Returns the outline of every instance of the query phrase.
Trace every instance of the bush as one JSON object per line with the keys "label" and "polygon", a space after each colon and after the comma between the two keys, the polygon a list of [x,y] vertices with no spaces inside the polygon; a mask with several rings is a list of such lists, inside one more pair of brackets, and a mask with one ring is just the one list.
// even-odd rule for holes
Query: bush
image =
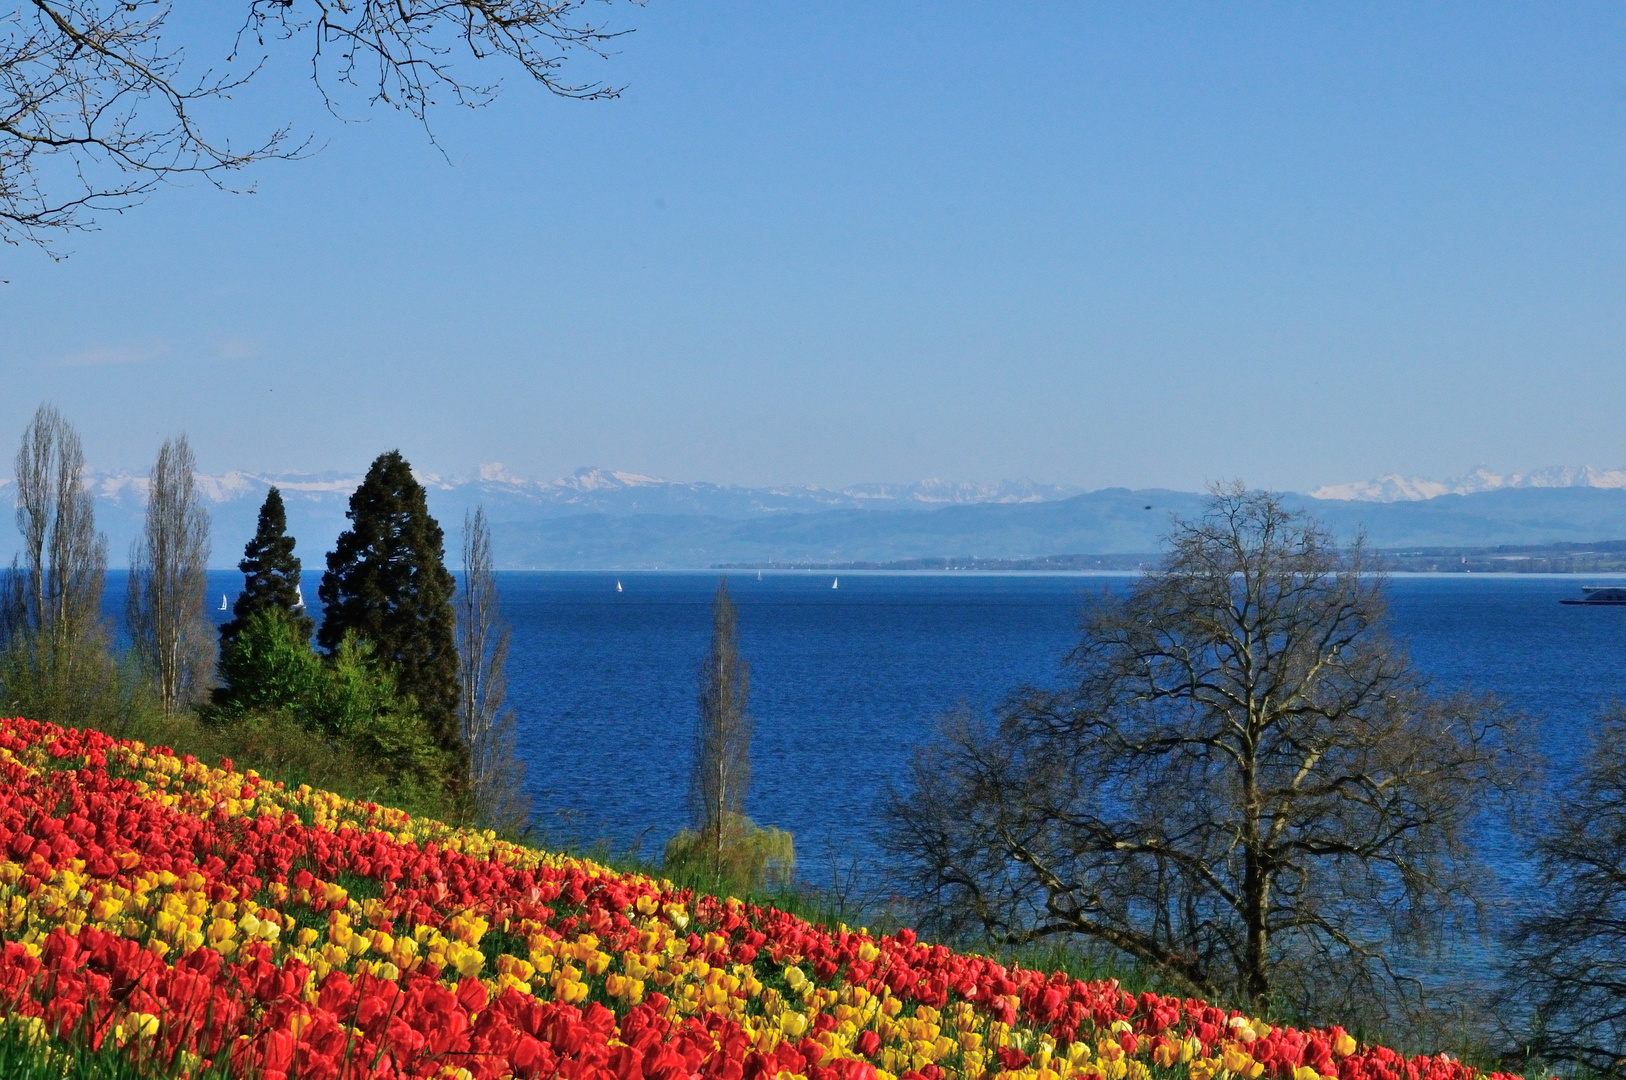
{"label": "bush", "polygon": [[218,673],[223,684],[214,691],[210,715],[217,720],[236,720],[250,712],[285,712],[313,726],[319,722],[313,712],[325,682],[322,662],[290,615],[274,608],[250,613],[235,638],[221,650]]}
{"label": "bush", "polygon": [[94,727],[120,737],[157,708],[156,699],[131,655],[117,663],[99,638],[53,648],[41,647],[18,634],[0,649],[0,690],[4,712],[75,727]]}
{"label": "bush", "polygon": [[728,814],[723,817],[720,841],[717,833],[709,829],[698,832],[685,828],[667,843],[662,871],[671,878],[703,884],[718,891],[738,894],[765,889],[787,888],[791,884],[795,866],[794,842],[791,833],[772,827],[760,828],[744,815]]}
{"label": "bush", "polygon": [[[297,621],[277,608],[251,613],[237,637],[221,653],[220,672],[223,683],[207,716],[215,727],[234,732],[237,740],[250,743],[252,761],[313,758],[334,755],[359,769],[354,784],[342,785],[391,789],[415,805],[449,806],[437,793],[447,786],[451,766],[429,732],[412,696],[400,692],[394,673],[376,659],[372,646],[347,633],[332,656],[325,661],[314,652]],[[276,739],[301,746],[271,745]]]}

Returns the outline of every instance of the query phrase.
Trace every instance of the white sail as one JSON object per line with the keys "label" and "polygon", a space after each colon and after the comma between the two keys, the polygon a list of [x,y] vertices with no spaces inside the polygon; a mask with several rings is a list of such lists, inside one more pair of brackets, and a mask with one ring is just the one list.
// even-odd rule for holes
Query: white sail
{"label": "white sail", "polygon": [[296,584],[296,598],[295,609],[302,609],[305,605],[302,595],[302,590],[300,585]]}
{"label": "white sail", "polygon": [[624,591],[621,582],[617,579],[616,586],[616,590],[619,594]]}
{"label": "white sail", "polygon": [[224,611],[228,610],[228,603],[226,594],[222,594],[222,601],[219,610]]}
{"label": "white sail", "polygon": [[838,588],[839,583],[839,579],[837,578],[833,580],[831,588],[834,589]]}

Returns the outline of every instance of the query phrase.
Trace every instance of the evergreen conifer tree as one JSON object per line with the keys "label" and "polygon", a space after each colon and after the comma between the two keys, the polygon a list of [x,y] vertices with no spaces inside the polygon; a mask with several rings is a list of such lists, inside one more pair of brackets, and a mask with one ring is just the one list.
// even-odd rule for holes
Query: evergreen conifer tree
{"label": "evergreen conifer tree", "polygon": [[286,512],[279,489],[272,485],[260,510],[256,533],[245,547],[239,569],[245,576],[245,584],[233,607],[233,618],[220,627],[222,653],[233,644],[254,612],[277,609],[288,618],[299,640],[309,641],[315,625],[300,602],[301,561],[294,553],[296,539],[286,534]]}
{"label": "evergreen conifer tree", "polygon": [[444,532],[428,511],[425,491],[398,450],[377,457],[351,499],[347,515],[353,526],[339,537],[320,587],[324,615],[317,642],[331,654],[337,652],[348,630],[373,646],[376,656],[394,672],[400,693],[413,695],[429,732],[447,757],[448,777],[463,778],[467,772],[467,751],[458,732],[459,668],[453,600],[456,582],[444,564]]}

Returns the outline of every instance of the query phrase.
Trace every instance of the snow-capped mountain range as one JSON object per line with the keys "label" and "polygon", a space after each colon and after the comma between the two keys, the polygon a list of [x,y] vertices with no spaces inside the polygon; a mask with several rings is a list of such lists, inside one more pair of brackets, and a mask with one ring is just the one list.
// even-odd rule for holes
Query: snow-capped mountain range
{"label": "snow-capped mountain range", "polygon": [[[759,511],[861,507],[874,504],[933,506],[986,503],[1019,503],[1049,501],[1081,493],[1083,488],[1018,481],[981,484],[930,479],[900,484],[872,483],[833,489],[811,485],[753,488],[697,482],[676,482],[641,474],[598,468],[583,468],[566,477],[545,481],[530,480],[509,474],[501,464],[481,465],[476,483],[487,492],[504,492],[512,497],[581,509],[603,510],[653,503],[713,504],[719,509],[738,509],[746,506]],[[449,490],[470,482],[422,476],[425,486]]]}
{"label": "snow-capped mountain range", "polygon": [[[811,485],[758,488],[667,480],[637,473],[585,467],[566,477],[539,481],[513,475],[500,463],[489,463],[469,477],[445,477],[429,473],[415,474],[430,492],[478,494],[478,500],[531,505],[536,511],[597,512],[699,512],[732,516],[741,513],[840,508],[936,506],[988,503],[1008,504],[1048,501],[1082,493],[1083,488],[1015,481],[982,484],[929,479],[901,484],[873,483],[834,489]],[[224,504],[251,497],[257,506],[269,486],[276,485],[286,498],[315,502],[347,500],[362,476],[337,473],[285,474],[233,471],[218,475],[197,474],[196,480],[207,503]],[[92,472],[85,481],[98,498],[116,506],[145,505],[148,477],[126,472]]]}
{"label": "snow-capped mountain range", "polygon": [[[732,517],[776,512],[871,508],[932,508],[955,505],[1040,503],[1069,498],[1087,490],[1076,486],[1037,483],[1029,480],[975,483],[928,479],[906,483],[874,483],[827,489],[816,485],[761,487],[674,481],[632,472],[590,467],[556,479],[539,480],[513,475],[500,463],[482,464],[473,476],[451,477],[418,472],[418,479],[443,502],[483,502],[542,516],[581,513],[696,513]],[[1581,488],[1626,489],[1626,468],[1602,469],[1591,466],[1553,466],[1525,472],[1498,473],[1480,465],[1461,476],[1442,481],[1390,473],[1369,480],[1321,486],[1306,493],[1311,499],[1339,501],[1408,502],[1516,488]],[[313,474],[269,473],[234,470],[218,475],[198,474],[197,482],[207,503],[221,506],[249,499],[257,507],[269,485],[278,485],[287,501],[344,504],[361,479],[359,475],[335,472]],[[130,472],[90,472],[85,481],[101,502],[120,509],[144,507],[148,477]],[[0,493],[10,486],[10,478],[0,478]]]}
{"label": "snow-capped mountain range", "polygon": [[1311,498],[1344,501],[1395,502],[1423,501],[1446,495],[1466,495],[1506,489],[1529,488],[1591,488],[1614,489],[1626,488],[1626,469],[1600,469],[1589,466],[1554,466],[1523,473],[1497,473],[1480,466],[1457,478],[1441,481],[1387,474],[1365,481],[1320,487],[1308,493]]}
{"label": "snow-capped mountain range", "polygon": [[[989,504],[1011,505],[1054,501],[1082,493],[1081,488],[1016,481],[982,484],[931,479],[902,484],[864,484],[838,489],[808,485],[760,488],[667,480],[637,473],[585,467],[564,478],[536,480],[513,475],[501,463],[490,463],[465,478],[418,473],[428,492],[431,509],[448,533],[448,550],[454,548],[464,512],[480,503],[494,522],[541,521],[592,514],[617,518],[650,515],[736,520],[837,510],[930,510],[943,507]],[[289,526],[305,559],[326,549],[345,527],[344,513],[361,475],[335,472],[315,474],[266,473],[235,470],[218,475],[198,474],[195,480],[211,513],[216,565],[231,565],[253,530],[259,507],[269,486],[280,488],[289,513]],[[96,498],[98,527],[108,535],[111,563],[121,566],[132,539],[139,533],[149,482],[144,473],[91,471],[84,480]],[[0,502],[9,501],[12,480],[0,478]],[[0,533],[0,554],[10,554],[5,531]]]}
{"label": "snow-capped mountain range", "polygon": [[[464,478],[420,474],[454,562],[465,512],[481,504],[493,524],[497,561],[504,568],[706,567],[728,563],[907,559],[948,555],[1017,558],[1065,554],[1145,553],[1158,551],[1172,519],[1201,515],[1205,497],[1197,492],[1115,488],[1096,491],[1024,481],[978,484],[936,480],[830,488],[814,486],[748,487],[667,480],[631,472],[587,468],[551,481],[522,478],[493,463]],[[1364,531],[1375,546],[1465,546],[1626,539],[1626,469],[1556,468],[1502,475],[1482,468],[1447,482],[1394,475],[1288,496],[1342,537]],[[233,567],[251,534],[266,489],[274,483],[283,491],[290,530],[308,574],[319,575],[337,536],[348,526],[344,514],[360,476],[346,473],[280,474],[234,471],[196,478],[212,518],[213,567]],[[107,535],[110,565],[122,567],[142,526],[148,482],[143,474],[99,472],[84,477],[96,497],[97,527]],[[10,529],[0,531],[0,566],[9,561],[18,541]],[[10,500],[11,481],[0,479],[0,504]]]}

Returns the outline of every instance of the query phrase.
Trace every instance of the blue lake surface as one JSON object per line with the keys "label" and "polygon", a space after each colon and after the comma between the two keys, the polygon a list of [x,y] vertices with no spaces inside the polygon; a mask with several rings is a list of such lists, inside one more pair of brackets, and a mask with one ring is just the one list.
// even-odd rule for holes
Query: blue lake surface
{"label": "blue lake surface", "polygon": [[[962,705],[985,711],[1019,685],[1058,686],[1085,607],[1131,579],[1101,575],[842,574],[836,590],[830,573],[735,573],[728,578],[739,612],[741,654],[750,662],[755,781],[746,806],[753,819],[793,831],[803,872],[813,881],[826,880],[831,857],[872,856],[876,803],[939,716]],[[707,646],[716,573],[640,572],[510,572],[499,574],[503,612],[513,626],[509,701],[519,714],[520,746],[541,829],[558,840],[607,841],[619,850],[635,844],[652,856],[685,821],[698,667]],[[1387,584],[1393,631],[1439,688],[1492,692],[1537,718],[1537,746],[1550,760],[1555,791],[1585,744],[1592,716],[1626,695],[1626,607],[1591,609],[1560,606],[1591,578],[1523,575],[1396,576]],[[1498,833],[1483,839],[1511,899],[1525,871],[1513,840]],[[212,597],[237,594],[239,574],[211,574]],[[109,575],[109,608],[122,598],[123,575]]]}

